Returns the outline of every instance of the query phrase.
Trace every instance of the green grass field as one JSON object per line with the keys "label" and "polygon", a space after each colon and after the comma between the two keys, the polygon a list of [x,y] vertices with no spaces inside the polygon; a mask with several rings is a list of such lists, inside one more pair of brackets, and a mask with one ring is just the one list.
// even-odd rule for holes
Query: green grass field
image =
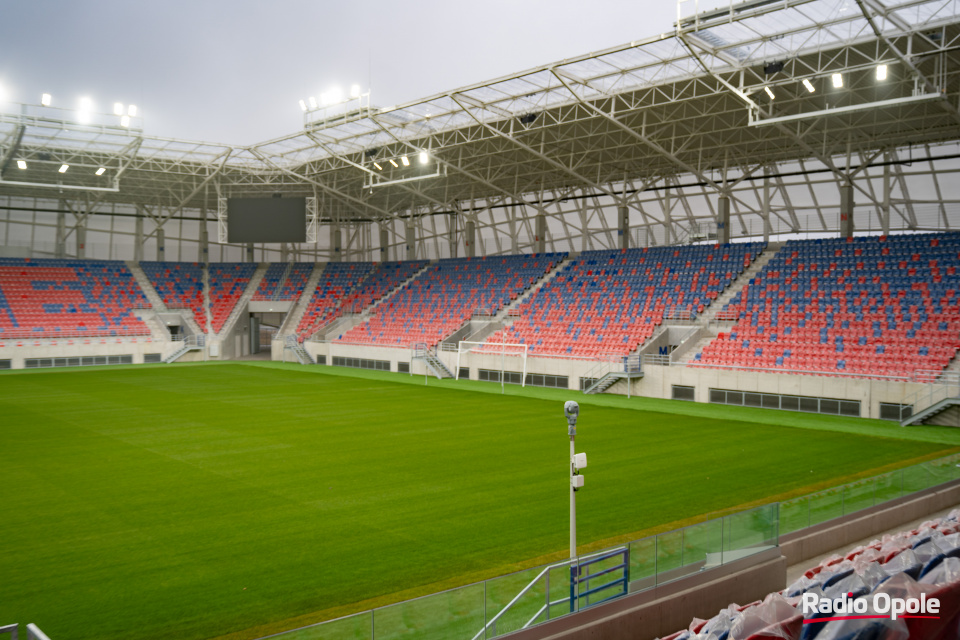
{"label": "green grass field", "polygon": [[957,430],[929,428],[903,429],[895,424],[719,406],[508,387],[476,382],[431,381],[399,375],[269,363],[250,363],[14,372],[0,375],[0,449],[4,457],[0,511],[0,624],[35,622],[53,639],[254,637],[489,577],[564,556],[567,545],[567,440],[562,400],[575,399],[582,403],[577,449],[589,453],[586,486],[578,495],[578,533],[584,549],[699,520],[725,510],[799,494],[956,450],[960,440]]}

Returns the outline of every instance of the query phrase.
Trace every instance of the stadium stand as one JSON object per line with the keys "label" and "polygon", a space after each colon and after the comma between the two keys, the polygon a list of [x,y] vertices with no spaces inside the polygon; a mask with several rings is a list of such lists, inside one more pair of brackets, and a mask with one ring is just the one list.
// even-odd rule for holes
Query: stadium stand
{"label": "stadium stand", "polygon": [[203,305],[203,277],[201,265],[197,263],[159,262],[141,262],[140,266],[167,307],[173,309],[181,308],[191,310],[198,325],[205,331],[207,325]]}
{"label": "stadium stand", "polygon": [[693,358],[692,364],[772,368],[793,371],[908,377],[918,370],[940,370],[947,366],[960,345],[960,234],[956,233],[929,234],[790,241],[767,264],[724,308],[737,321],[730,331],[722,333]]}
{"label": "stadium stand", "polygon": [[133,309],[151,307],[129,269],[120,261],[0,258],[0,338],[36,338],[90,336],[121,336],[150,335],[149,327],[131,313]]}
{"label": "stadium stand", "polygon": [[[259,285],[257,290],[252,299],[256,301],[268,301],[272,300],[287,301],[298,300],[314,268],[314,263],[297,263],[291,264],[285,263],[271,263]],[[289,275],[284,279],[284,275],[290,267]]]}
{"label": "stadium stand", "polygon": [[210,263],[208,270],[210,307],[213,332],[219,332],[222,328],[237,302],[244,292],[257,267],[256,263]]}
{"label": "stadium stand", "polygon": [[343,300],[342,308],[346,311],[357,313],[378,300],[390,291],[401,284],[427,265],[428,261],[406,261],[404,262],[391,262],[379,264],[369,276],[361,282],[357,288]]}
{"label": "stadium stand", "polygon": [[340,340],[344,342],[408,347],[414,343],[423,343],[432,346],[457,329],[475,313],[494,315],[505,305],[514,300],[567,255],[554,253],[480,258],[444,259],[431,266],[377,309],[373,317],[344,334]]}
{"label": "stadium stand", "polygon": [[761,243],[737,243],[722,246],[712,245],[584,252],[518,308],[519,318],[511,325],[487,338],[488,345],[501,342],[527,344],[530,355],[545,355],[587,357],[610,354],[627,355],[652,335],[664,317],[696,318],[763,250]]}
{"label": "stadium stand", "polygon": [[375,262],[355,262],[353,263],[330,263],[326,265],[316,289],[312,294],[306,309],[298,325],[296,333],[301,342],[342,313],[341,303],[375,268]]}
{"label": "stadium stand", "polygon": [[[778,638],[782,640],[825,640],[881,638],[909,638],[913,640],[939,640],[956,639],[960,626],[960,509],[941,519],[927,522],[916,529],[884,537],[872,543],[826,559],[781,592],[768,595],[763,601],[741,606],[733,604],[708,620],[695,619],[688,629],[667,636],[664,640],[691,640],[703,638]],[[873,597],[884,593],[890,598],[922,598],[928,603],[932,597],[939,600],[939,613],[890,619],[889,613],[876,610],[873,604],[886,601]],[[805,613],[802,604],[802,594],[814,594],[817,598],[865,600],[864,613],[841,611]]]}

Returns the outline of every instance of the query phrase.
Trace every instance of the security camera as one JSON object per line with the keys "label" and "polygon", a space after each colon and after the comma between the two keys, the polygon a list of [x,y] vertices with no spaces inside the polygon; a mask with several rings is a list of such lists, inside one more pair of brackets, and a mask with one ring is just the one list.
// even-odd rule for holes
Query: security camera
{"label": "security camera", "polygon": [[569,431],[569,435],[575,435],[576,424],[579,412],[579,406],[577,402],[573,401],[567,401],[564,405],[564,412],[568,421]]}

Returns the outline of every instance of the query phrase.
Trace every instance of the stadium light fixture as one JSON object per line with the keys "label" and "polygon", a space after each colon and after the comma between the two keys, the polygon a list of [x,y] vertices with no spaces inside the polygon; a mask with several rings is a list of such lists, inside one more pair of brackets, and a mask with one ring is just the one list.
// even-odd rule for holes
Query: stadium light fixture
{"label": "stadium light fixture", "polygon": [[310,108],[313,109],[317,109],[318,105],[316,97],[312,96],[309,99]]}
{"label": "stadium light fixture", "polygon": [[876,77],[877,81],[883,81],[887,79],[888,68],[886,64],[882,64],[877,66],[876,71]]}
{"label": "stadium light fixture", "polygon": [[95,173],[96,176],[101,176],[105,173],[106,169],[104,167],[100,167]]}
{"label": "stadium light fixture", "polygon": [[398,168],[399,166],[394,159],[389,159],[390,164],[395,168]]}
{"label": "stadium light fixture", "polygon": [[17,160],[17,165],[19,169],[23,170],[27,169],[27,163],[23,160]]}
{"label": "stadium light fixture", "polygon": [[129,104],[127,111],[127,115],[130,117],[136,117],[138,109],[135,105],[131,104],[130,106]]}
{"label": "stadium light fixture", "polygon": [[123,116],[125,111],[123,103],[114,103],[113,110],[114,115],[119,116]]}
{"label": "stadium light fixture", "polygon": [[835,73],[831,76],[833,88],[843,88],[843,78],[842,74]]}
{"label": "stadium light fixture", "polygon": [[130,117],[126,115],[122,115],[124,116],[121,116],[120,123],[122,127],[129,127],[130,121]]}
{"label": "stadium light fixture", "polygon": [[406,156],[402,156],[401,160],[402,164],[406,167],[410,166],[410,162],[408,157]]}
{"label": "stadium light fixture", "polygon": [[803,86],[811,93],[815,92],[815,89],[812,83],[811,83],[809,79],[805,78],[802,81]]}
{"label": "stadium light fixture", "polygon": [[299,99],[299,104],[302,111],[307,111],[307,105],[305,101],[301,99],[300,101]]}
{"label": "stadium light fixture", "polygon": [[62,174],[66,173],[66,172],[69,168],[69,164],[62,164],[58,171]]}
{"label": "stadium light fixture", "polygon": [[356,84],[352,84],[350,88],[350,97],[356,99],[354,98],[359,98],[361,94],[361,90],[360,85]]}
{"label": "stadium light fixture", "polygon": [[374,162],[374,165],[377,169],[382,171],[383,170],[381,165],[378,164],[380,163]]}
{"label": "stadium light fixture", "polygon": [[91,119],[89,114],[93,107],[92,102],[88,97],[82,97],[79,102],[79,110],[77,116],[80,123],[85,124],[89,123]]}
{"label": "stadium light fixture", "polygon": [[51,94],[47,93],[43,93],[41,97],[41,105],[45,107],[51,106],[52,102],[52,98]]}
{"label": "stadium light fixture", "polygon": [[419,160],[421,164],[427,164],[429,160],[429,157],[427,152],[422,150],[419,154]]}
{"label": "stadium light fixture", "polygon": [[775,96],[773,92],[769,86],[764,86],[764,90],[771,100],[775,99]]}
{"label": "stadium light fixture", "polygon": [[327,94],[328,102],[331,104],[338,104],[343,102],[343,94],[342,90],[338,87],[333,87]]}

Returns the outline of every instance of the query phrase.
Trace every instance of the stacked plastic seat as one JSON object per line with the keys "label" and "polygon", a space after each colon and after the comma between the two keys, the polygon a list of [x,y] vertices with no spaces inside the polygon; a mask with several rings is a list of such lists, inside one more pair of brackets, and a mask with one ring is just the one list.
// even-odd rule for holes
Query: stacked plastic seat
{"label": "stacked plastic seat", "polygon": [[519,317],[512,325],[488,338],[487,346],[503,342],[528,345],[528,355],[588,357],[629,354],[652,335],[665,316],[694,319],[755,259],[764,246],[759,243],[736,243],[727,245],[705,245],[584,252],[534,294],[532,299],[519,306]]}
{"label": "stacked plastic seat", "polygon": [[0,338],[42,338],[76,336],[121,336],[150,335],[149,327],[133,315],[132,309],[151,307],[128,267],[120,261],[0,258]]}
{"label": "stacked plastic seat", "polygon": [[[764,600],[741,606],[734,603],[709,620],[694,619],[688,629],[666,636],[663,640],[717,640],[721,638],[799,640],[827,640],[881,638],[920,640],[944,640],[957,638],[960,627],[960,511],[954,511],[944,518],[926,522],[916,529],[886,536],[871,543],[826,559],[781,592],[768,595]],[[922,615],[901,615],[894,621],[887,612],[875,611],[874,603],[887,604],[893,598],[939,601],[938,613],[926,612]],[[805,593],[808,600],[831,600],[829,612],[814,612],[802,605]],[[850,613],[851,604],[843,604],[840,611],[832,610],[838,601],[859,601],[856,613]]]}
{"label": "stacked plastic seat", "polygon": [[298,325],[297,334],[301,342],[342,313],[341,303],[375,268],[375,262],[354,262],[352,263],[330,263],[326,265],[316,288],[312,294],[307,307]]}
{"label": "stacked plastic seat", "polygon": [[355,343],[406,348],[415,343],[423,343],[432,346],[458,329],[475,313],[495,314],[505,305],[514,300],[552,268],[565,254],[556,253],[478,258],[448,259],[438,261],[379,306],[371,319],[352,329],[342,336],[342,341]]}
{"label": "stacked plastic seat", "polygon": [[753,367],[854,376],[912,376],[916,370],[940,370],[948,364],[960,345],[960,233],[795,241],[788,242],[725,308],[739,319],[730,331],[721,334],[693,358],[695,364]]}
{"label": "stacked plastic seat", "polygon": [[299,263],[294,263],[287,278],[283,279],[289,263],[271,263],[252,299],[256,301],[268,301],[272,300],[291,301],[299,298],[314,268],[314,263]]}
{"label": "stacked plastic seat", "polygon": [[382,262],[342,301],[342,307],[344,311],[358,313],[376,301],[411,277],[418,271],[428,264],[426,261]]}
{"label": "stacked plastic seat", "polygon": [[210,308],[212,328],[215,333],[220,331],[245,290],[257,267],[256,263],[210,263],[208,267]]}
{"label": "stacked plastic seat", "polygon": [[139,264],[168,309],[187,309],[191,310],[198,325],[205,331],[207,325],[203,297],[203,277],[201,265],[197,263],[165,262],[150,262],[146,261]]}

